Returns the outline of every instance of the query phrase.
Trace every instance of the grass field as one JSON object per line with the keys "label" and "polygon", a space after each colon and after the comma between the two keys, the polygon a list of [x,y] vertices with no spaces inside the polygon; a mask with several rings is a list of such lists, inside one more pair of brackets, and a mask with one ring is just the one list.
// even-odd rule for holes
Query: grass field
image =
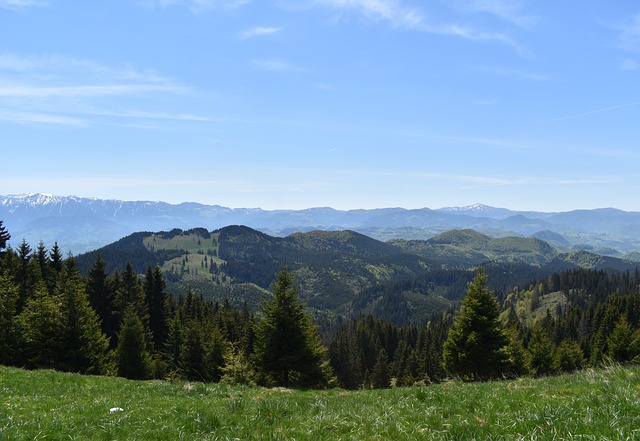
{"label": "grass field", "polygon": [[84,376],[46,371],[28,371],[0,366],[0,440],[224,440],[228,439],[301,440],[367,439],[406,440],[617,440],[640,439],[640,367],[589,370],[572,375],[534,380],[530,379],[472,384],[453,382],[432,386],[371,391],[298,391],[193,383],[173,383],[156,381],[136,382],[117,378]]}

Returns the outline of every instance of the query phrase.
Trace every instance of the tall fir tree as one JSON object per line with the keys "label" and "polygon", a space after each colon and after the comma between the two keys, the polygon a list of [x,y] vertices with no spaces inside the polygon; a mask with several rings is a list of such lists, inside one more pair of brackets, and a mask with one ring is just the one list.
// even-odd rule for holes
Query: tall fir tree
{"label": "tall fir tree", "polygon": [[145,379],[149,377],[150,358],[147,348],[146,337],[146,333],[143,325],[133,304],[130,304],[124,312],[122,325],[118,335],[118,344],[116,352],[116,359],[118,375],[130,379]]}
{"label": "tall fir tree", "polygon": [[106,269],[106,263],[102,256],[98,255],[95,262],[88,271],[86,292],[87,290],[88,300],[100,319],[103,332],[109,337],[115,337],[116,331],[116,327],[115,318],[113,314],[113,307],[115,294]]}
{"label": "tall fir tree", "polygon": [[0,258],[4,252],[4,251],[7,246],[7,242],[10,240],[11,236],[7,230],[3,225],[3,222],[4,221],[0,220]]}
{"label": "tall fir tree", "polygon": [[19,298],[19,286],[13,282],[7,271],[0,270],[0,365],[9,365],[17,362],[17,330],[16,325],[17,309]]}
{"label": "tall fir tree", "polygon": [[482,267],[478,272],[473,281],[469,283],[467,293],[462,302],[461,309],[449,331],[447,339],[444,344],[443,358],[444,366],[448,373],[466,380],[479,381],[498,378],[505,374],[508,364],[504,350],[507,340],[499,321],[499,309],[497,301],[490,290],[486,287],[487,277]]}
{"label": "tall fir tree", "polygon": [[284,266],[277,274],[273,287],[273,297],[261,305],[263,316],[256,326],[256,334],[254,358],[256,369],[261,376],[263,383],[280,386],[322,387],[328,385],[331,378],[330,366],[324,360],[326,350],[322,345],[317,328],[312,322],[299,300],[292,276]]}
{"label": "tall fir tree", "polygon": [[62,303],[63,326],[62,349],[60,367],[65,370],[96,374],[106,374],[108,370],[108,359],[109,341],[107,337],[102,331],[98,315],[90,305],[87,296],[85,286],[75,266],[75,258],[68,258],[65,264],[57,290]]}

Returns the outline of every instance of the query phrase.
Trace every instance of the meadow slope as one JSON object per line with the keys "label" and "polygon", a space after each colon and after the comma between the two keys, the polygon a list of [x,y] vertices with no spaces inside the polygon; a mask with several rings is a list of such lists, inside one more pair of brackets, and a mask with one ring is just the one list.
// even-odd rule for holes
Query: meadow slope
{"label": "meadow slope", "polygon": [[635,439],[640,436],[640,367],[612,367],[602,370],[587,370],[571,375],[547,378],[467,384],[452,382],[429,386],[370,391],[269,389],[198,383],[175,383],[160,381],[135,382],[118,378],[85,376],[47,371],[28,371],[0,366],[0,440],[64,439],[79,440],[222,440],[231,439],[364,440],[368,439],[483,440],[543,440],[550,439],[611,440]]}

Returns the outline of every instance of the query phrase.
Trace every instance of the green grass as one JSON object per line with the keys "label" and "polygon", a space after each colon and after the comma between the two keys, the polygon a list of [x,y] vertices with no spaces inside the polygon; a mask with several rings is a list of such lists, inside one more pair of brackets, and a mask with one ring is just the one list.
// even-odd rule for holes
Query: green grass
{"label": "green grass", "polygon": [[[444,440],[623,440],[640,438],[640,367],[614,367],[599,371],[590,370],[573,375],[535,380],[530,379],[472,384],[454,382],[424,387],[402,388],[379,391],[295,391],[195,383],[137,382],[116,378],[82,376],[45,371],[29,371],[0,366],[0,440],[221,440],[232,439],[363,440],[374,439],[397,440],[407,439]],[[109,412],[114,407],[123,408],[122,412]]]}

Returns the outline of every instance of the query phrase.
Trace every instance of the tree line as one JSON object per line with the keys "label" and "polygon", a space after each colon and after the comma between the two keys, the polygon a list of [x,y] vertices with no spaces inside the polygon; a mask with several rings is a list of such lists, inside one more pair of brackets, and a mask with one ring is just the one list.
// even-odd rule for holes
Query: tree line
{"label": "tree line", "polygon": [[[264,300],[258,313],[231,305],[230,301],[215,303],[191,292],[177,297],[167,292],[164,275],[158,266],[149,266],[141,276],[129,262],[123,270],[108,271],[109,264],[99,255],[85,273],[79,271],[74,256],[63,257],[57,243],[48,251],[41,242],[34,250],[24,240],[15,250],[6,246],[10,236],[0,221],[0,363],[33,369],[45,368],[139,379],[157,378],[302,387],[378,388],[434,383],[451,376],[471,381],[562,373],[610,362],[631,363],[640,362],[640,273],[581,270],[566,271],[529,283],[526,289],[517,287],[499,299],[487,286],[487,275],[481,267],[468,285],[460,305],[432,317],[426,324],[401,326],[365,314],[354,318],[322,341],[316,326],[300,301],[292,274],[284,266],[277,271],[271,297]],[[534,320],[546,298],[561,295],[563,300]]]}

